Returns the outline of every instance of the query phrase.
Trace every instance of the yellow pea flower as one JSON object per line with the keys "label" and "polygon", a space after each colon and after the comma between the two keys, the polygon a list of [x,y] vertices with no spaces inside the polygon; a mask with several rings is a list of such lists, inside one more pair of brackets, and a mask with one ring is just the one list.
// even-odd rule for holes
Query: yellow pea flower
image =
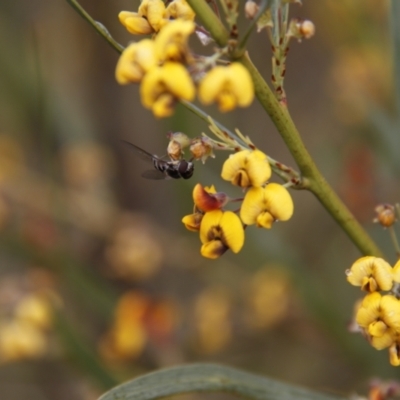
{"label": "yellow pea flower", "polygon": [[164,2],[161,0],[143,0],[139,8],[137,13],[135,12],[122,11],[119,15],[119,20],[127,29],[130,33],[137,34],[150,34],[159,31],[162,27],[168,23],[168,19],[166,17],[166,11]]}
{"label": "yellow pea flower", "polygon": [[348,282],[355,286],[361,286],[361,289],[368,292],[373,292],[383,290],[387,291],[391,289],[393,285],[393,271],[390,265],[386,261],[381,258],[370,256],[365,256],[357,260],[346,273]]}
{"label": "yellow pea flower", "polygon": [[141,81],[146,72],[159,63],[155,53],[155,48],[154,41],[149,39],[144,39],[139,42],[130,44],[122,53],[117,64],[116,71],[116,80],[121,84],[126,84]]}
{"label": "yellow pea flower", "polygon": [[204,187],[200,184],[197,184],[193,190],[194,209],[194,213],[183,217],[182,221],[186,228],[191,231],[199,231],[202,220],[205,212],[221,209],[229,200],[228,196],[222,192],[217,193],[215,188],[213,185],[210,187]]}
{"label": "yellow pea flower", "polygon": [[170,22],[160,31],[155,40],[156,52],[157,55],[160,60],[166,60],[184,62],[188,55],[187,42],[190,34],[194,32],[195,26],[194,22],[190,21],[176,20]]}
{"label": "yellow pea flower", "polygon": [[177,99],[182,99],[190,101],[194,98],[195,92],[195,88],[190,76],[186,69],[181,64],[173,62],[166,62],[162,67],[154,67],[147,72],[142,81],[141,88],[141,98],[144,106],[152,110],[156,117],[164,117],[169,116],[173,113],[175,104]]}
{"label": "yellow pea flower", "polygon": [[143,0],[140,6],[139,5],[138,13],[147,19],[150,24],[156,33],[167,24],[168,24],[168,20],[166,18],[165,3],[161,0]]}
{"label": "yellow pea flower", "polygon": [[166,11],[167,16],[171,19],[177,19],[188,20],[193,21],[195,17],[195,14],[191,7],[189,6],[185,0],[174,0],[167,6]]}
{"label": "yellow pea flower", "polygon": [[264,185],[271,176],[271,168],[267,159],[267,156],[262,152],[258,150],[244,150],[231,155],[224,163],[221,175],[223,179],[231,182],[233,184],[245,188],[252,186],[258,187]]}
{"label": "yellow pea flower", "polygon": [[358,310],[356,316],[356,321],[361,328],[363,328],[370,338],[371,345],[378,350],[388,347],[393,343],[400,332],[400,302],[395,296],[389,295],[382,296],[379,292],[375,292],[367,295],[363,300],[361,306]]}
{"label": "yellow pea flower", "polygon": [[240,212],[240,216],[244,224],[249,225],[255,224],[259,227],[270,229],[274,221],[278,220],[285,221],[291,218],[294,208],[292,199],[287,189],[282,185],[274,183],[270,183],[265,188],[259,187],[253,187],[248,190],[243,201]]}
{"label": "yellow pea flower", "polygon": [[217,102],[221,112],[226,112],[231,110],[238,106],[243,107],[249,106],[253,100],[254,96],[254,86],[250,75],[246,68],[238,62],[234,62],[228,66],[217,66],[210,70],[200,83],[198,95],[201,102],[206,105]]}
{"label": "yellow pea flower", "polygon": [[204,257],[214,259],[218,258],[230,248],[235,254],[240,251],[244,243],[244,230],[241,222],[239,218],[235,213],[228,211],[215,210],[206,213],[202,220],[200,230],[200,239],[203,244],[201,248],[201,253]]}
{"label": "yellow pea flower", "polygon": [[149,34],[154,33],[154,30],[150,24],[147,19],[135,12],[121,11],[118,16],[120,22],[130,33],[140,35],[145,35]]}

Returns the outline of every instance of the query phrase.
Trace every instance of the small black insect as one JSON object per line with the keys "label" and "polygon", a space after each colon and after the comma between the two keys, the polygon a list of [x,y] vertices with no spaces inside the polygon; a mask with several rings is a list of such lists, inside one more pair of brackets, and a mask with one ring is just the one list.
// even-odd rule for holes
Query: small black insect
{"label": "small black insect", "polygon": [[193,175],[194,169],[194,165],[191,161],[187,161],[183,159],[174,161],[167,161],[163,160],[155,155],[151,154],[137,146],[127,141],[123,140],[121,141],[126,145],[145,161],[149,161],[153,163],[155,169],[145,171],[142,175],[144,178],[156,180],[168,179],[170,178],[177,179],[181,178],[185,179],[189,179]]}

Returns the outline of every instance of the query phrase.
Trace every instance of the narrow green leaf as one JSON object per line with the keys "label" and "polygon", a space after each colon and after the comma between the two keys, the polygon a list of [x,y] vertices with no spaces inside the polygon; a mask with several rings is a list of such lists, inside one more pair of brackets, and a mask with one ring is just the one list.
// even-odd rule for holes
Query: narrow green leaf
{"label": "narrow green leaf", "polygon": [[118,386],[101,396],[99,400],[151,400],[173,395],[192,392],[228,392],[243,397],[256,400],[289,400],[293,399],[300,400],[344,400],[344,398],[324,394],[259,376],[236,369],[213,364],[191,364],[193,365],[180,366],[157,371],[139,377]]}

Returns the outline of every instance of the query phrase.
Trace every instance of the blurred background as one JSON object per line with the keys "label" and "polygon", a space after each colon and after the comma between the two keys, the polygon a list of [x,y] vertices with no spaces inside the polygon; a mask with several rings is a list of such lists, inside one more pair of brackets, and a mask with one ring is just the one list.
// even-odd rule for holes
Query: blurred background
{"label": "blurred background", "polygon": [[[172,118],[157,120],[140,103],[138,85],[120,87],[113,78],[118,55],[65,1],[18,0],[0,2],[0,394],[2,400],[94,399],[112,386],[145,372],[177,364],[202,361],[222,363],[297,384],[336,393],[365,392],[371,376],[389,379],[399,371],[389,365],[387,351],[377,352],[359,336],[347,332],[355,302],[362,294],[346,282],[344,271],[361,255],[313,196],[306,192],[293,192],[296,213],[289,222],[276,224],[272,230],[247,229],[244,249],[237,255],[228,254],[214,261],[201,258],[199,236],[184,229],[181,218],[193,210],[191,190],[196,183],[213,184],[234,197],[239,195],[232,186],[224,184],[219,176],[225,153],[196,166],[195,176],[189,181],[147,181],[139,175],[149,167],[120,144],[120,139],[128,140],[155,154],[165,154],[168,131],[182,131],[193,137],[208,131],[206,124],[181,106]],[[310,40],[290,43],[285,84],[290,112],[319,168],[387,255],[391,264],[396,259],[387,233],[372,223],[376,203],[399,201],[399,127],[394,88],[389,2],[380,0],[303,0],[303,6],[291,5],[291,16],[313,20],[317,34]],[[273,158],[296,167],[281,138],[256,101],[250,108],[222,115],[212,106],[205,110],[231,129],[238,128]],[[116,18],[120,10],[136,11],[140,1],[129,0],[102,1],[82,0],[82,6],[124,46],[136,38],[127,33]],[[271,50],[264,32],[252,36],[249,45],[250,56],[266,78],[271,75]],[[200,48],[194,37],[192,46]]]}

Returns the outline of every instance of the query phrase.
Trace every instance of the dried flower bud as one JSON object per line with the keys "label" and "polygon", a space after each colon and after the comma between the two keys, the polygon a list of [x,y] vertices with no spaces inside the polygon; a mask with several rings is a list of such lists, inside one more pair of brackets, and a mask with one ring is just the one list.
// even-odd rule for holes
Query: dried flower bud
{"label": "dried flower bud", "polygon": [[304,20],[300,25],[299,30],[303,37],[307,39],[311,38],[315,33],[315,27],[314,23],[308,20]]}
{"label": "dried flower bud", "polygon": [[183,150],[183,148],[187,147],[190,143],[190,141],[189,137],[185,134],[181,132],[170,132],[166,135],[170,141],[168,145],[167,152],[169,156],[172,160],[178,160],[182,158]]}
{"label": "dried flower bud", "polygon": [[389,227],[393,225],[396,219],[395,210],[394,206],[390,204],[380,204],[375,208],[375,212],[377,213],[376,219],[375,217],[374,222],[379,223],[383,226],[385,227]]}
{"label": "dried flower bud", "polygon": [[290,21],[289,28],[287,34],[287,36],[297,38],[299,41],[304,38],[307,39],[311,38],[315,33],[315,27],[314,23],[308,20],[307,20],[294,19]]}
{"label": "dried flower bud", "polygon": [[251,20],[255,17],[258,12],[259,8],[258,4],[252,0],[248,0],[245,4],[245,14],[246,18]]}
{"label": "dried flower bud", "polygon": [[196,138],[191,141],[190,149],[193,159],[197,160],[201,160],[204,164],[207,158],[210,157],[215,158],[215,155],[213,153],[213,145],[209,138],[204,136],[202,137]]}

